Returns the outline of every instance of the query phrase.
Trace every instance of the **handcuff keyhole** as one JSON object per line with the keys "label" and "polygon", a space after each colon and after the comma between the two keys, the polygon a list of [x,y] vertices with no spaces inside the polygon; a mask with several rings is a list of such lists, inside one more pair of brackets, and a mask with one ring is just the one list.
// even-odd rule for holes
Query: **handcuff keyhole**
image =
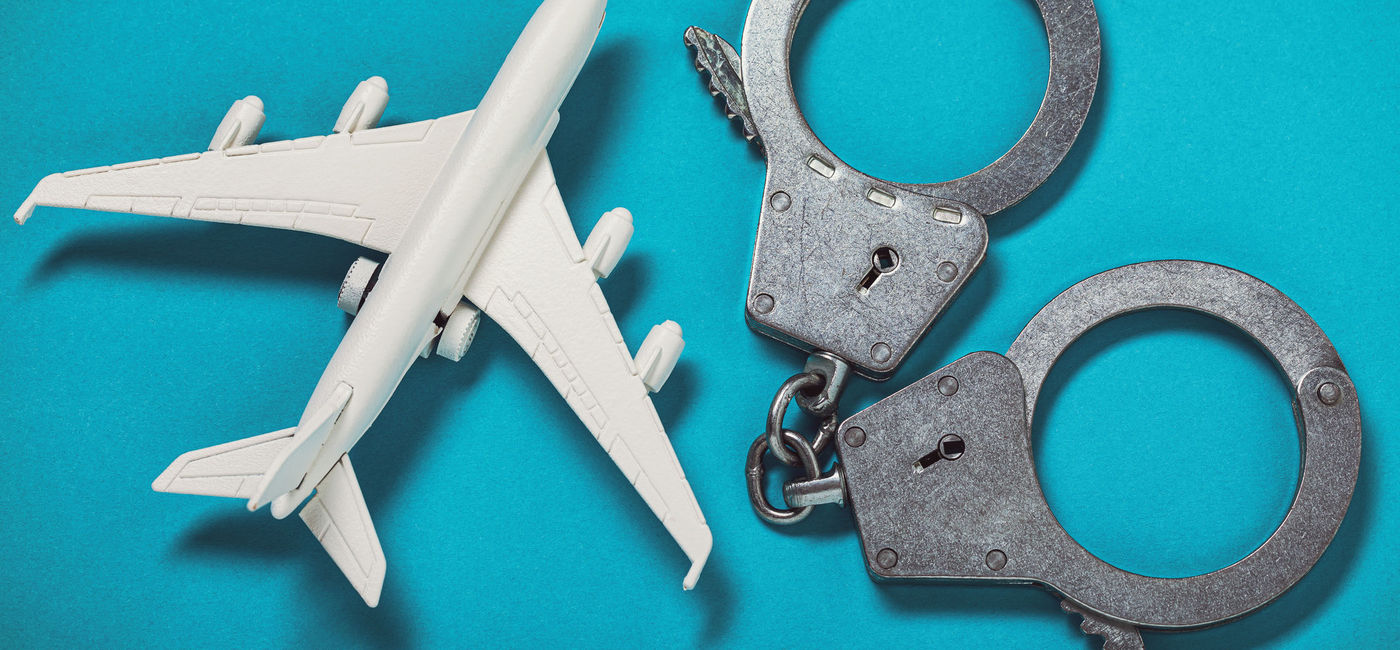
{"label": "handcuff keyhole", "polygon": [[956,460],[962,456],[966,449],[966,443],[957,435],[950,434],[942,437],[935,449],[917,460],[914,468],[917,473],[926,470],[939,460]]}
{"label": "handcuff keyhole", "polygon": [[857,287],[858,293],[865,296],[882,276],[893,272],[899,267],[900,261],[899,253],[889,246],[881,246],[872,253],[872,266],[863,277]]}

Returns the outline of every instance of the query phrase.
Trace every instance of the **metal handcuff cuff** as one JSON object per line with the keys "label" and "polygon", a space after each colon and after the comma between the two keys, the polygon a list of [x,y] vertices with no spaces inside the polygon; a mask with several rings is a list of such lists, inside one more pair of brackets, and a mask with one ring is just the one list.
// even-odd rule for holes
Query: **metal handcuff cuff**
{"label": "metal handcuff cuff", "polygon": [[[1256,278],[1226,267],[1191,261],[1156,261],[1121,267],[1082,281],[1050,302],[1028,324],[1005,355],[980,351],[954,362],[841,422],[835,412],[850,372],[878,381],[888,378],[981,263],[987,247],[986,217],[1015,204],[1041,184],[1066,155],[1087,115],[1097,83],[1100,41],[1093,0],[1036,0],[1051,44],[1048,90],[1031,127],[1008,153],[981,171],[954,181],[925,185],[893,183],[865,175],[842,162],[819,141],[798,109],[789,76],[789,47],[807,0],[753,0],[744,32],[742,57],[723,39],[693,26],[684,35],[726,112],[765,153],[768,168],[747,303],[747,319],[754,330],[812,353],[803,372],[785,381],[770,409],[765,430],[749,449],[746,470],[750,499],[758,515],[772,523],[796,523],[821,503],[850,505],[869,572],[878,580],[959,580],[1041,585],[1062,596],[1064,610],[1083,616],[1082,628],[1114,648],[1142,647],[1137,627],[1176,630],[1208,626],[1241,617],[1272,601],[1303,577],[1328,546],[1347,511],[1360,463],[1360,417],[1356,391],[1334,348],[1315,322],[1289,298]],[[1261,546],[1239,562],[1211,573],[1185,578],[1152,578],[1127,572],[1103,562],[1070,538],[1049,510],[1031,457],[1031,424],[1040,387],[1060,354],[1084,332],[1115,316],[1152,308],[1192,309],[1232,323],[1263,344],[1294,388],[1303,464],[1295,497],[1285,520]],[[763,458],[766,451],[806,475],[783,486],[788,508],[773,507],[763,494]],[[812,440],[782,426],[788,403],[792,401],[824,421]],[[821,476],[819,455],[832,446],[838,462]]]}

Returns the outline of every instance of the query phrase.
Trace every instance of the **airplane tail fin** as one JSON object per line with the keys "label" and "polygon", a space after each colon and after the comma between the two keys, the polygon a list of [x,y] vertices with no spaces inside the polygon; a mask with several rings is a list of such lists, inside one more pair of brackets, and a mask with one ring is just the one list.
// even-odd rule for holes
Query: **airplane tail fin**
{"label": "airplane tail fin", "polygon": [[[300,512],[300,516],[350,582],[370,607],[377,606],[386,570],[386,560],[348,456],[344,455],[316,487],[315,495]],[[296,427],[186,453],[179,458],[152,484],[156,491],[250,499],[263,481],[264,471],[285,449],[293,445]]]}
{"label": "airplane tail fin", "polygon": [[[186,453],[177,458],[152,484],[155,491],[248,499],[256,504],[258,497],[281,484],[279,475],[295,475],[290,489],[295,489],[306,471],[297,459],[305,448],[318,449],[328,427],[318,414],[309,427],[294,427]],[[315,494],[300,512],[300,517],[368,605],[377,606],[385,575],[386,563],[384,554],[348,456],[344,454],[315,487]],[[344,405],[344,399],[321,410],[334,412],[327,416],[332,423]]]}

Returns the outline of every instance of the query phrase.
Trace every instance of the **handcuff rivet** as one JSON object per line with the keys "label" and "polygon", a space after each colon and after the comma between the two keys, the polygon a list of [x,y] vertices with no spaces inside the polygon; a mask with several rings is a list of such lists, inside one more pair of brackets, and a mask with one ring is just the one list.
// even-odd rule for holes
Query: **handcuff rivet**
{"label": "handcuff rivet", "polygon": [[770,199],[770,205],[776,212],[783,212],[787,210],[791,207],[791,197],[786,192],[778,191],[773,194]]}
{"label": "handcuff rivet", "polygon": [[950,397],[956,394],[959,388],[959,384],[956,378],[952,376],[944,376],[938,380],[937,387],[940,393],[945,396]]}
{"label": "handcuff rivet", "polygon": [[1341,396],[1341,390],[1335,383],[1329,382],[1325,382],[1318,387],[1317,394],[1319,399],[1324,405],[1331,406],[1336,404],[1339,400]]}
{"label": "handcuff rivet", "polygon": [[847,445],[851,447],[859,447],[864,444],[866,437],[865,431],[859,427],[850,427],[844,434],[843,438]]}
{"label": "handcuff rivet", "polygon": [[938,279],[946,283],[954,281],[958,275],[958,268],[954,263],[945,261],[936,267],[936,274]]}
{"label": "handcuff rivet", "polygon": [[753,305],[754,310],[760,314],[766,314],[772,311],[774,304],[774,300],[771,295],[764,293],[760,293],[754,298]]}
{"label": "handcuff rivet", "polygon": [[1007,556],[1003,551],[995,549],[987,554],[985,562],[988,568],[994,571],[999,571],[1004,568],[1007,562]]}
{"label": "handcuff rivet", "polygon": [[876,560],[877,565],[884,570],[893,569],[898,562],[898,554],[893,550],[889,548],[884,548],[877,553]]}
{"label": "handcuff rivet", "polygon": [[871,349],[871,358],[877,363],[883,364],[889,361],[892,355],[892,350],[889,345],[883,342],[877,342]]}

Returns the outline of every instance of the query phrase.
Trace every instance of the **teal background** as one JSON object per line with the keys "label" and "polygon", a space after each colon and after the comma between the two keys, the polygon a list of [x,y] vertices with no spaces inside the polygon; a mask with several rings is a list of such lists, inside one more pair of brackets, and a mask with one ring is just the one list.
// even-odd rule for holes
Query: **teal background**
{"label": "teal background", "polygon": [[[237,502],[153,493],[148,484],[179,452],[290,426],[346,326],[334,293],[357,247],[298,233],[42,208],[29,225],[0,224],[0,639],[4,647],[123,646],[772,646],[1095,647],[1046,593],[1029,587],[887,586],[868,581],[848,515],[833,507],[788,530],[766,527],[748,509],[741,461],[777,385],[802,365],[802,354],[749,332],[741,315],[765,166],[705,93],[680,38],[695,23],[740,44],[745,1],[614,0],[596,48],[566,104],[550,152],[575,226],[584,236],[603,211],[622,204],[637,214],[632,249],[604,288],[631,345],[666,317],[685,326],[687,354],[656,403],[716,536],[715,551],[696,591],[679,590],[685,559],[542,376],[496,325],[485,326],[468,360],[420,362],[353,456],[390,564],[381,607],[368,611],[300,523],[247,512]],[[972,350],[1004,351],[1027,320],[1061,290],[1092,274],[1130,262],[1184,256],[1234,266],[1273,284],[1305,308],[1333,340],[1361,394],[1365,432],[1362,473],[1351,509],[1328,553],[1297,587],[1257,614],[1226,626],[1183,634],[1146,633],[1148,648],[1376,646],[1397,645],[1400,454],[1396,335],[1400,72],[1400,6],[1391,0],[1329,2],[1099,2],[1105,54],[1097,99],[1079,142],[1051,181],[1020,205],[991,219],[987,263],[891,382],[856,384],[844,405],[850,413]],[[268,103],[264,140],[326,133],[357,81],[383,74],[393,95],[385,122],[408,122],[474,107],[534,7],[528,2],[369,3],[85,3],[16,1],[0,5],[0,203],[17,208],[35,181],[50,172],[201,150],[232,100],[254,92]],[[1248,337],[1202,316],[1154,311],[1105,324],[1076,345],[1052,374],[1033,435],[1042,485],[1065,528],[1090,550],[1126,569],[1166,577],[1208,572],[1245,556],[1283,519],[1297,476],[1299,453],[1286,384]],[[1046,82],[1047,43],[1030,1],[816,0],[796,39],[796,91],[817,133],[858,169],[899,181],[938,181],[973,171],[1002,154],[1031,121]]]}

